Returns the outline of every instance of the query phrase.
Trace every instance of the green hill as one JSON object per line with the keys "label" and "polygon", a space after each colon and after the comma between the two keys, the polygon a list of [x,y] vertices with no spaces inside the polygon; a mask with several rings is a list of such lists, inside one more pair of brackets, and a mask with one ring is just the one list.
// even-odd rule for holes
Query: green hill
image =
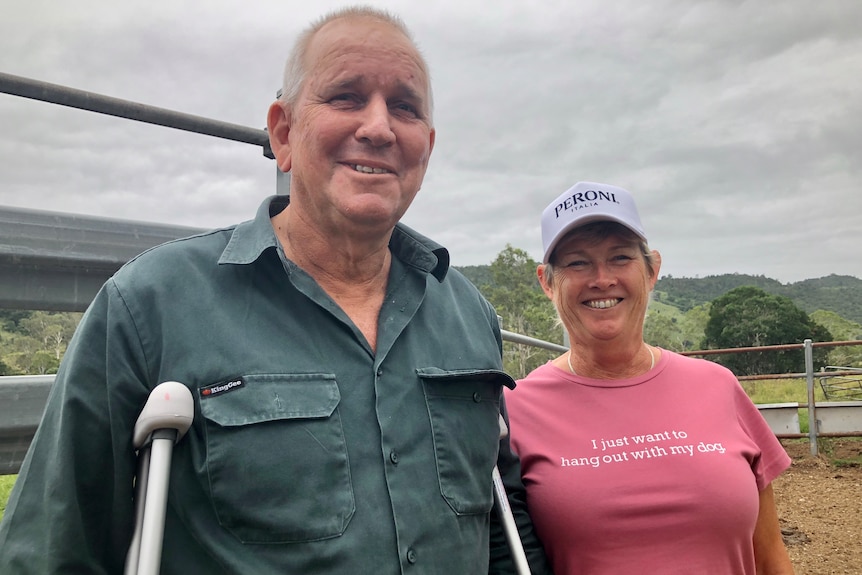
{"label": "green hill", "polygon": [[776,280],[771,279],[764,276],[754,276],[742,274],[725,274],[716,276],[708,276],[701,278],[680,278],[669,276],[664,276],[657,281],[654,292],[654,298],[658,301],[674,306],[685,312],[699,305],[709,302],[731,290],[743,286],[753,286],[773,294],[782,288],[782,284]]}
{"label": "green hill", "polygon": [[754,286],[772,294],[788,297],[798,306],[809,314],[819,310],[830,311],[857,323],[862,323],[862,280],[855,277],[833,274],[825,277],[784,284],[764,276],[754,276],[742,274],[726,274],[701,278],[676,278],[669,276],[660,278],[655,286],[656,299],[685,311],[693,307],[710,301],[732,289],[742,286]]}
{"label": "green hill", "polygon": [[[699,305],[710,302],[732,289],[742,286],[755,286],[771,294],[787,296],[801,309],[810,314],[818,310],[831,311],[848,320],[862,325],[862,279],[851,276],[833,274],[825,277],[785,284],[762,275],[725,274],[698,278],[664,276],[657,281],[653,297],[655,301],[678,308],[683,313]],[[488,266],[469,266],[457,268],[469,279],[479,286],[488,285],[491,281]]]}

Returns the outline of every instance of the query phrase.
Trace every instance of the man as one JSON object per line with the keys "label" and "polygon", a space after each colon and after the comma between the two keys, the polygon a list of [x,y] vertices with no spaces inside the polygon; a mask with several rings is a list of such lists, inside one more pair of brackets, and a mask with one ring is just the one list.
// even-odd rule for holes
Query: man
{"label": "man", "polygon": [[26,460],[0,530],[0,573],[120,573],[131,535],[134,456],[130,441],[134,422],[151,389],[161,381],[176,380],[189,386],[195,401],[195,423],[174,451],[161,573],[467,574],[512,571],[492,509],[491,472],[498,455],[537,574],[546,568],[523,507],[518,465],[506,442],[497,443],[501,388],[513,381],[500,371],[500,338],[495,311],[461,275],[449,269],[447,250],[397,223],[420,188],[434,143],[428,68],[399,19],[362,7],[335,13],[312,26],[299,40],[288,64],[282,97],[269,108],[268,125],[272,148],[280,169],[291,174],[291,197],[267,198],[253,221],[160,246],[137,257],[106,283],[84,317],[60,370],[42,423]]}

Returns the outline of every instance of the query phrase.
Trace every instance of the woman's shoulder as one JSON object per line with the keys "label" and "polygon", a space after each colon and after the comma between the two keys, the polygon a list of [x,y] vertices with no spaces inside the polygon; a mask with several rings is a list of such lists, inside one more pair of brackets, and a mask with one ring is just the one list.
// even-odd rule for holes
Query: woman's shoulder
{"label": "woman's shoulder", "polygon": [[723,377],[730,377],[735,379],[734,375],[728,368],[713,361],[699,357],[683,355],[679,353],[662,349],[662,353],[667,355],[671,365],[678,369],[684,369],[688,371],[697,372],[706,375],[713,375]]}
{"label": "woman's shoulder", "polygon": [[524,377],[515,380],[516,386],[512,389],[505,389],[506,397],[522,398],[536,393],[540,393],[559,381],[561,377],[559,370],[549,361],[533,370]]}
{"label": "woman's shoulder", "polygon": [[516,379],[516,385],[523,385],[526,387],[536,385],[543,382],[554,381],[559,378],[559,369],[555,367],[551,361],[548,362],[539,366],[526,375],[524,378]]}

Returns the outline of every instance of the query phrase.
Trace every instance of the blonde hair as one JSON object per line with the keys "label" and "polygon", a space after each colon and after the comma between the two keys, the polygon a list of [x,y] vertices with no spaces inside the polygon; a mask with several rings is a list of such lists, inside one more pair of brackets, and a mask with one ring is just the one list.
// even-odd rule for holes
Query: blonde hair
{"label": "blonde hair", "polygon": [[[614,235],[637,241],[639,249],[650,277],[655,276],[655,263],[654,256],[647,243],[624,225],[611,221],[601,221],[584,225],[568,233],[564,238],[576,237],[588,243],[595,243],[609,236]],[[552,254],[549,263],[544,265],[544,275],[549,285],[553,283],[554,275],[554,254]]]}

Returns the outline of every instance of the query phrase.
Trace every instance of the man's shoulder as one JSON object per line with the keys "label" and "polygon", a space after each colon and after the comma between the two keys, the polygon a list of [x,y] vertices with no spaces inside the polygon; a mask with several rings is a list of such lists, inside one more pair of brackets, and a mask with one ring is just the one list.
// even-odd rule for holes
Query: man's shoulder
{"label": "man's shoulder", "polygon": [[193,267],[215,265],[228,242],[236,226],[216,229],[166,242],[150,248],[131,259],[118,270],[114,276],[115,281],[134,283],[183,274],[181,270]]}
{"label": "man's shoulder", "polygon": [[481,295],[480,289],[458,269],[450,266],[448,269],[445,280],[470,291],[474,291],[478,294]]}

